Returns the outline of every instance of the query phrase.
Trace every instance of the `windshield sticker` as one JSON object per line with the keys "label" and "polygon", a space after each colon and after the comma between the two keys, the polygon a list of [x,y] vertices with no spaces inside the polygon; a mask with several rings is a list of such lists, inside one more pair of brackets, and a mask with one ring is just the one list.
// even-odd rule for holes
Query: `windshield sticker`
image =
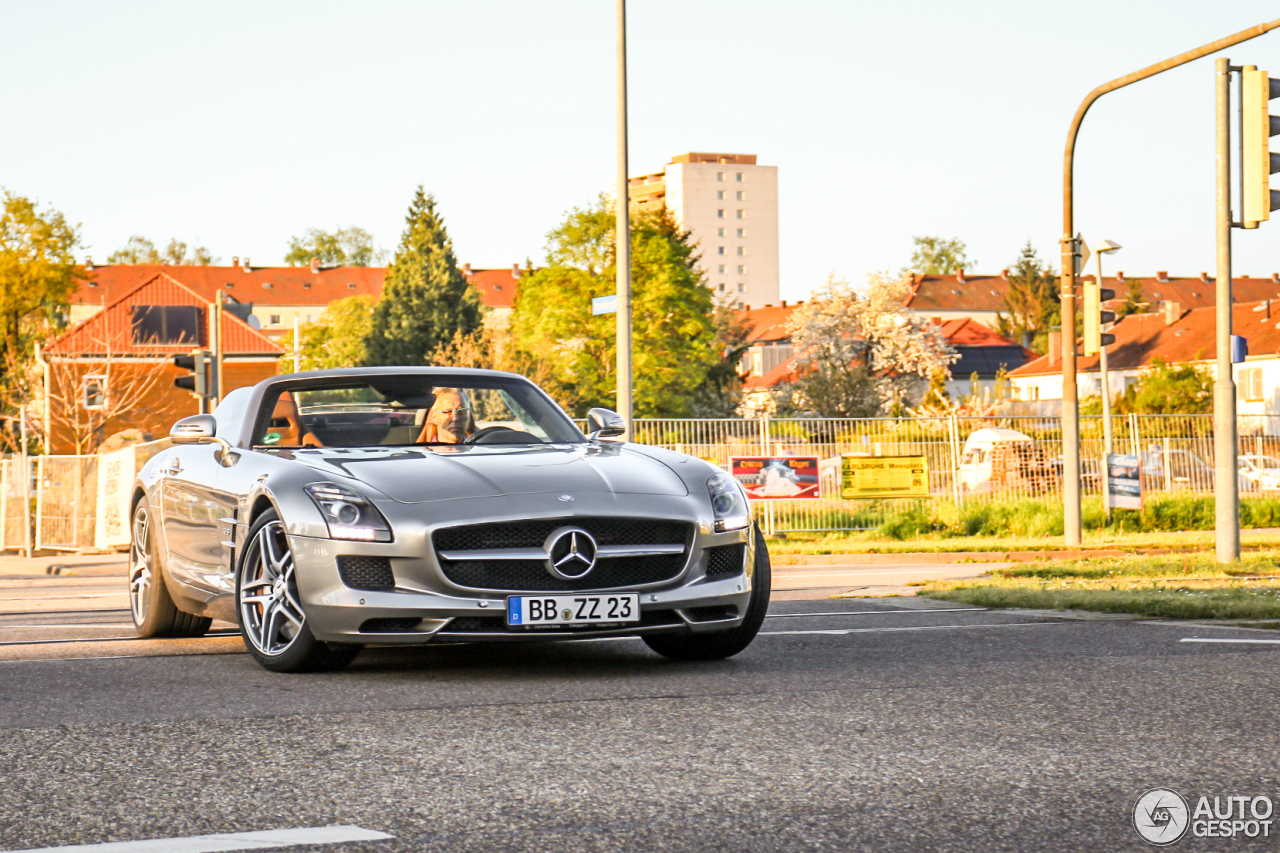
{"label": "windshield sticker", "polygon": [[273,445],[279,443],[282,437],[281,433],[277,432],[271,432],[264,437],[263,442],[266,445]]}

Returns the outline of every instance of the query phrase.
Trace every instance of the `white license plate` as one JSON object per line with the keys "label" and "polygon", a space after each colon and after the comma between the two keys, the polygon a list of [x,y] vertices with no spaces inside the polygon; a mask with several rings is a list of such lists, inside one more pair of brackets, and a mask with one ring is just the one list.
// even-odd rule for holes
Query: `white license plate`
{"label": "white license plate", "polygon": [[609,594],[513,596],[507,598],[507,625],[512,626],[575,625],[639,622],[638,594],[632,593]]}

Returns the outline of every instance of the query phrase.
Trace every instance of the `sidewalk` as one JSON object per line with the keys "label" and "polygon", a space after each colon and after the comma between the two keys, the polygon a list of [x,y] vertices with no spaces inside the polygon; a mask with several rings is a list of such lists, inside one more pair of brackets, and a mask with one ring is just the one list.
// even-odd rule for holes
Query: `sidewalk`
{"label": "sidewalk", "polygon": [[25,557],[13,555],[0,555],[0,577],[36,577],[54,575],[96,576],[123,576],[127,573],[128,554],[96,554],[88,555],[68,553],[53,556]]}

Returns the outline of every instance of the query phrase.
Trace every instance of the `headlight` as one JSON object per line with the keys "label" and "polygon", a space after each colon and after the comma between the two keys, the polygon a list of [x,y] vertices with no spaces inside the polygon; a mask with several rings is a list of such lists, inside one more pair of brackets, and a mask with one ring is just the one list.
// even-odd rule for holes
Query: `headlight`
{"label": "headlight", "polygon": [[714,528],[715,532],[723,532],[745,528],[751,523],[751,514],[748,501],[739,484],[728,474],[722,471],[713,476],[706,482],[715,519]]}
{"label": "headlight", "polygon": [[380,512],[364,497],[352,489],[337,484],[325,482],[307,485],[304,490],[320,509],[328,526],[330,536],[335,539],[387,542],[393,540],[390,529]]}

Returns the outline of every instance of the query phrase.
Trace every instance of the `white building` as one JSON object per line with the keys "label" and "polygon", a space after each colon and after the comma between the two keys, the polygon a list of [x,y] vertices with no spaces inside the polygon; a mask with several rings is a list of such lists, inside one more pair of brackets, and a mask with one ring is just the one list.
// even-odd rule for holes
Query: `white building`
{"label": "white building", "polygon": [[632,203],[641,209],[665,203],[683,229],[690,231],[701,255],[701,267],[716,296],[727,303],[755,306],[779,303],[778,203],[777,167],[757,165],[755,155],[707,153],[686,153],[675,156],[662,172],[631,178],[629,192]]}

